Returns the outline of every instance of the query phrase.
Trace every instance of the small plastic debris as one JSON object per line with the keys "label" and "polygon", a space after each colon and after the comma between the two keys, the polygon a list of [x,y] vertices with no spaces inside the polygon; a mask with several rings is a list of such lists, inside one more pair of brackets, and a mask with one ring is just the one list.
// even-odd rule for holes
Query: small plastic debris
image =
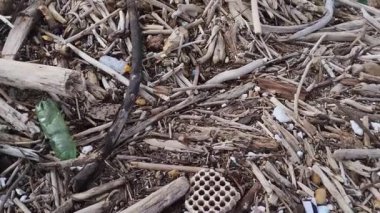
{"label": "small plastic debris", "polygon": [[224,103],[220,106],[223,108],[227,106],[227,105],[228,104]]}
{"label": "small plastic debris", "polygon": [[266,208],[263,206],[252,206],[251,209],[251,213],[265,213]]}
{"label": "small plastic debris", "polygon": [[6,186],[6,182],[7,178],[5,177],[0,177],[0,188],[4,188]]}
{"label": "small plastic debris", "polygon": [[219,173],[212,169],[203,169],[192,177],[190,181],[191,185],[190,193],[185,203],[186,209],[191,213],[199,212],[220,213],[224,213],[230,211],[236,204],[240,199],[240,195],[238,191]]}
{"label": "small plastic debris", "polygon": [[26,194],[27,193],[23,190],[19,188],[16,188],[15,190],[17,194],[17,195],[21,196]]}
{"label": "small plastic debris", "polygon": [[350,119],[350,123],[353,130],[356,135],[362,136],[364,131],[363,130],[355,121],[351,120]]}
{"label": "small plastic debris", "polygon": [[241,96],[241,100],[245,100],[248,96],[248,94],[242,94]]}
{"label": "small plastic debris", "polygon": [[317,213],[318,210],[317,209],[316,202],[315,204],[315,199],[313,198],[314,199],[310,199],[304,200],[302,201],[305,212],[306,213]]}
{"label": "small plastic debris", "polygon": [[99,62],[111,68],[121,74],[128,73],[132,72],[131,71],[131,66],[126,62],[122,60],[119,60],[113,57],[105,55],[105,56],[100,57]]}
{"label": "small plastic debris", "polygon": [[283,108],[284,107],[278,106],[277,106],[274,108],[273,115],[279,122],[283,123],[290,122],[291,120],[288,116]]}
{"label": "small plastic debris", "polygon": [[20,197],[20,201],[23,203],[25,203],[27,200],[28,196],[27,195],[23,195]]}
{"label": "small plastic debris", "polygon": [[375,132],[378,133],[380,132],[380,123],[372,122],[371,121],[371,125]]}
{"label": "small plastic debris", "polygon": [[233,156],[231,156],[230,159],[233,163],[237,164],[236,158]]}
{"label": "small plastic debris", "polygon": [[36,107],[36,111],[37,117],[44,134],[49,140],[50,145],[55,153],[59,159],[64,160],[72,159],[76,157],[77,152],[75,143],[73,140],[68,128],[58,107],[54,101],[50,99],[39,102]]}
{"label": "small plastic debris", "polygon": [[329,213],[330,211],[329,207],[325,205],[322,205],[317,207],[318,211],[318,213]]}
{"label": "small plastic debris", "polygon": [[255,86],[254,89],[255,92],[257,92],[261,91],[261,88],[259,86]]}
{"label": "small plastic debris", "polygon": [[298,158],[299,157],[303,157],[304,153],[301,151],[297,151]]}
{"label": "small plastic debris", "polygon": [[324,188],[317,188],[319,189],[315,190],[315,199],[317,204],[320,205],[324,204],[326,203],[327,193],[326,189]]}
{"label": "small plastic debris", "polygon": [[91,152],[91,150],[92,152],[94,148],[92,147],[94,146],[89,145],[87,146],[82,147],[81,153],[82,151],[83,154],[87,154]]}

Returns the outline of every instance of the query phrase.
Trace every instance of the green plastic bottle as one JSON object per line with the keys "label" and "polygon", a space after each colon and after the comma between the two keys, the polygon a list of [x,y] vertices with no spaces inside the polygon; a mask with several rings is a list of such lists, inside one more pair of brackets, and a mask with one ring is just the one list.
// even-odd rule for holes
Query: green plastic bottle
{"label": "green plastic bottle", "polygon": [[43,132],[45,136],[49,141],[49,143],[56,155],[60,160],[66,160],[76,158],[77,153],[76,146],[75,142],[74,142],[72,137],[60,111],[56,103],[53,100],[49,99],[47,100],[41,101],[37,104],[36,109],[36,114]]}

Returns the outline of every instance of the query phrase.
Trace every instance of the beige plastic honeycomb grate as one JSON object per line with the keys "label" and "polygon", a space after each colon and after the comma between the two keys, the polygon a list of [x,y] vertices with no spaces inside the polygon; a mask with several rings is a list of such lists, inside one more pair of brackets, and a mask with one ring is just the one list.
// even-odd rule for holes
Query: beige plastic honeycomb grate
{"label": "beige plastic honeycomb grate", "polygon": [[219,173],[211,169],[205,169],[200,171],[193,176],[190,181],[191,184],[190,193],[185,203],[185,206],[188,212],[193,213],[207,212],[210,213],[224,213],[230,211],[236,204],[240,199],[240,195],[236,189]]}

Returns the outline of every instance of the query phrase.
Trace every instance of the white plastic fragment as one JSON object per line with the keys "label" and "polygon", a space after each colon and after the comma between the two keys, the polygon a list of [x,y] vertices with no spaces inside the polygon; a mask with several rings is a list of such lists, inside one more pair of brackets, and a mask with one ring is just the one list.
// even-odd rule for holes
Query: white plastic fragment
{"label": "white plastic fragment", "polygon": [[93,146],[90,145],[82,147],[81,153],[82,152],[83,154],[87,154],[91,152],[92,150],[93,152]]}
{"label": "white plastic fragment", "polygon": [[314,198],[310,198],[312,199],[303,200],[302,203],[305,211],[303,212],[308,213],[315,213],[315,210],[317,210],[316,207],[316,202]]}
{"label": "white plastic fragment", "polygon": [[375,132],[378,133],[380,132],[380,123],[372,122],[371,121],[371,125]]}
{"label": "white plastic fragment", "polygon": [[298,157],[302,158],[304,154],[302,151],[297,151],[297,153]]}
{"label": "white plastic fragment", "polygon": [[124,60],[119,60],[113,57],[105,55],[105,56],[100,57],[99,62],[111,68],[121,74],[123,74],[128,71],[127,68],[129,67],[127,63],[128,62],[122,61]]}
{"label": "white plastic fragment", "polygon": [[23,195],[20,197],[20,201],[23,203],[25,203],[27,200],[28,196],[27,195]]}
{"label": "white plastic fragment", "polygon": [[362,136],[364,131],[363,130],[355,121],[351,120],[350,119],[350,123],[353,130],[356,135]]}
{"label": "white plastic fragment", "polygon": [[0,188],[4,188],[6,186],[6,182],[7,178],[5,177],[0,177]]}
{"label": "white plastic fragment", "polygon": [[21,196],[26,194],[27,193],[23,190],[19,188],[16,188],[15,190],[17,194],[17,195]]}
{"label": "white plastic fragment", "polygon": [[231,156],[230,159],[233,163],[237,164],[236,158],[233,156]]}
{"label": "white plastic fragment", "polygon": [[284,107],[278,106],[277,106],[274,108],[273,115],[276,119],[277,120],[282,123],[285,123],[291,121],[291,120],[288,116],[283,108]]}
{"label": "white plastic fragment", "polygon": [[249,95],[245,93],[241,95],[241,100],[245,100],[248,96]]}
{"label": "white plastic fragment", "polygon": [[262,89],[258,86],[255,86],[254,89],[255,92],[258,92]]}
{"label": "white plastic fragment", "polygon": [[318,213],[329,213],[330,211],[329,207],[325,205],[321,205],[323,206],[318,206],[317,209],[318,209]]}
{"label": "white plastic fragment", "polygon": [[265,213],[266,208],[263,206],[252,206],[251,209],[251,213]]}
{"label": "white plastic fragment", "polygon": [[185,203],[185,208],[191,213],[205,212],[212,213],[224,213],[230,211],[236,204],[240,199],[240,195],[236,189],[219,173],[212,169],[203,169],[192,177],[190,181],[191,185],[190,193]]}

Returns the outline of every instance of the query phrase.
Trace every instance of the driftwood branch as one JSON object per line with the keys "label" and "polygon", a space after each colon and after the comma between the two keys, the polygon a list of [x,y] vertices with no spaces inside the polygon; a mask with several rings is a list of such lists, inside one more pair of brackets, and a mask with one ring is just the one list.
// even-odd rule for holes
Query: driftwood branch
{"label": "driftwood branch", "polygon": [[287,40],[291,40],[299,38],[305,36],[318,30],[322,28],[328,24],[331,20],[333,18],[334,6],[334,0],[327,0],[325,4],[326,13],[325,14],[319,21],[312,25],[294,34],[287,39]]}
{"label": "driftwood branch", "polygon": [[85,89],[85,85],[81,77],[81,73],[77,71],[69,69],[59,67],[36,64],[31,63],[14,61],[12,60],[0,59],[0,84],[2,84],[20,88],[23,89],[32,89],[49,92],[60,95],[68,97],[73,96],[78,94],[82,94]]}
{"label": "driftwood branch", "polygon": [[133,213],[137,212],[152,213],[161,212],[165,208],[169,206],[176,201],[185,195],[188,190],[190,186],[188,181],[185,177],[181,177],[163,187],[158,190],[130,207],[120,212],[121,213]]}
{"label": "driftwood branch", "polygon": [[262,59],[259,59],[252,62],[246,65],[239,68],[225,71],[215,76],[211,79],[206,82],[206,84],[215,84],[224,82],[229,80],[238,79],[254,71],[254,70],[263,66],[266,64],[267,60],[266,58]]}
{"label": "driftwood branch", "polygon": [[333,155],[334,158],[339,161],[349,160],[368,159],[379,159],[380,157],[380,149],[339,149],[334,152]]}

